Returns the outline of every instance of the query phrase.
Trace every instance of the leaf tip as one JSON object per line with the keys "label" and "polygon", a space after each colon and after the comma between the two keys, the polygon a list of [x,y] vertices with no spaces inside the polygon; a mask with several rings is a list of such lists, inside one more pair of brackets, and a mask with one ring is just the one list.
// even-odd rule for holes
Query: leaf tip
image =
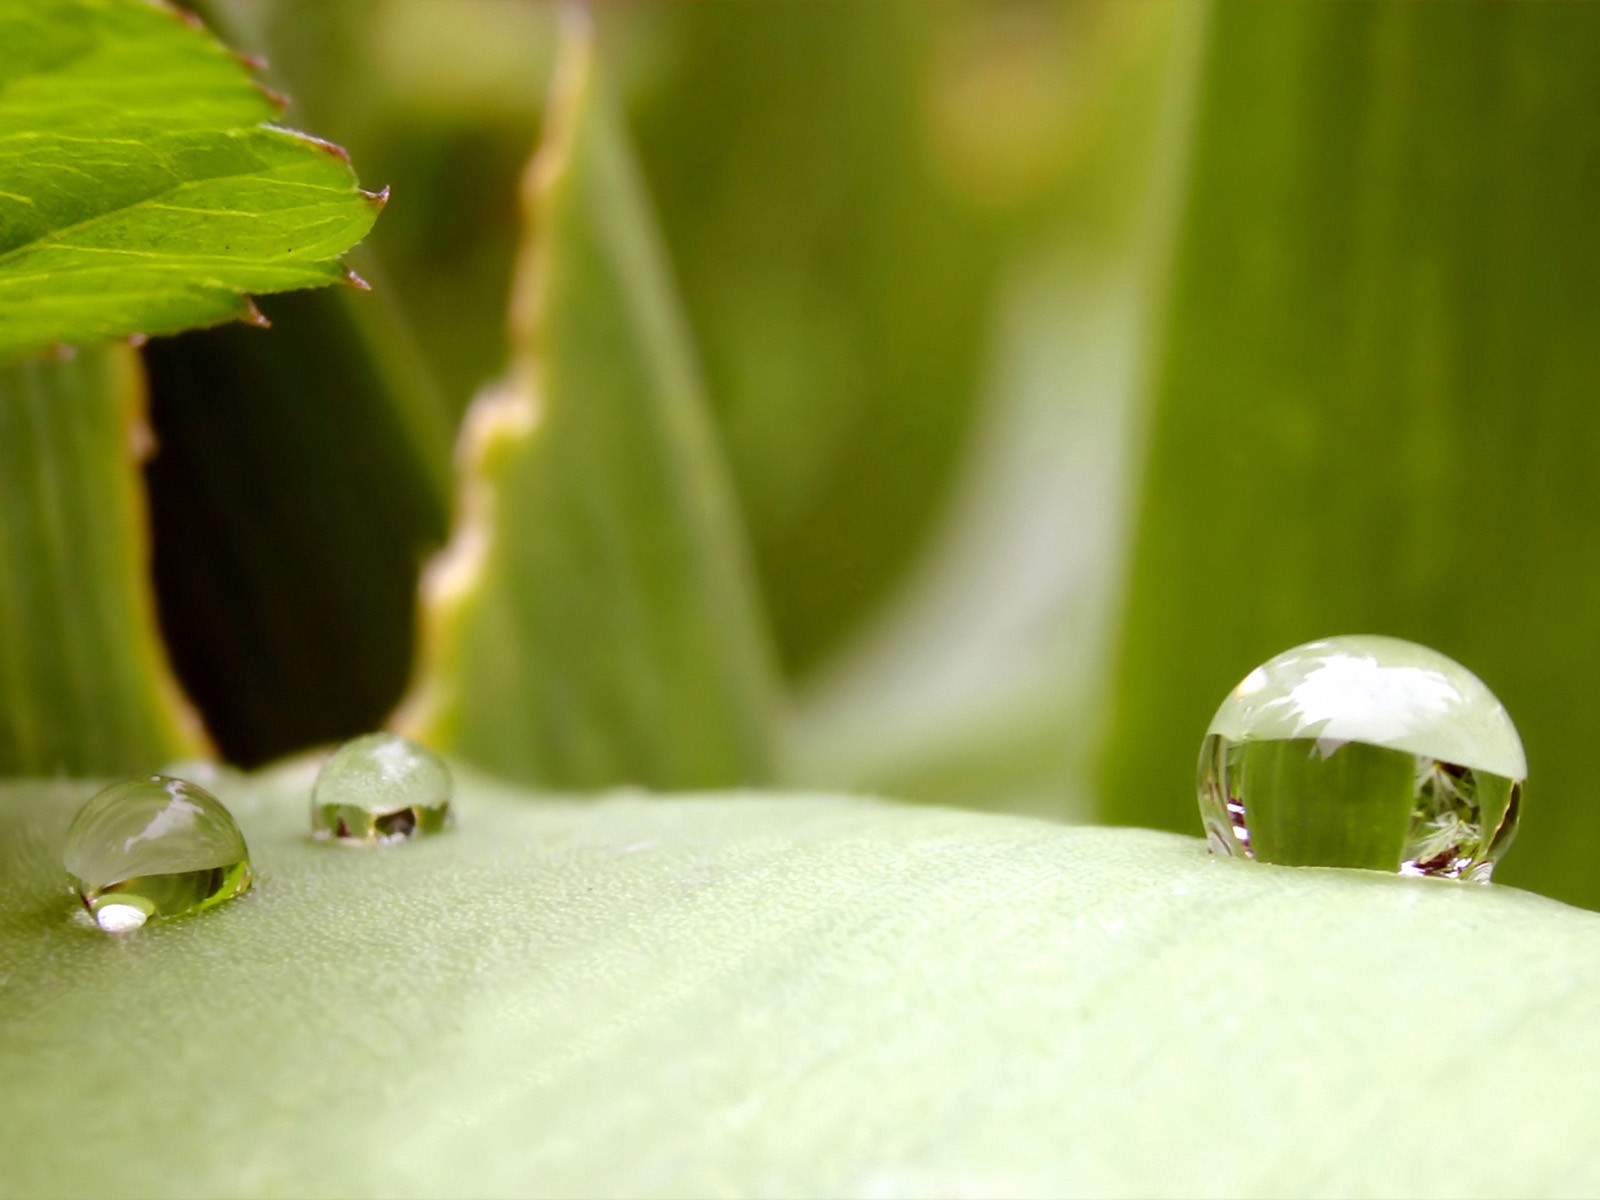
{"label": "leaf tip", "polygon": [[351,165],[350,155],[345,148],[335,143],[319,137],[296,130],[292,132],[295,137],[299,138],[323,152],[337,159],[347,166]]}
{"label": "leaf tip", "polygon": [[241,322],[257,328],[266,329],[271,328],[271,322],[259,308],[252,297],[241,296],[246,311],[238,318]]}
{"label": "leaf tip", "polygon": [[[260,94],[276,109],[280,112],[287,110],[291,102],[288,96],[257,81],[251,81],[253,87]],[[334,147],[340,150],[341,156],[348,162],[348,155],[343,152],[341,148]]]}
{"label": "leaf tip", "polygon": [[390,195],[390,186],[385,186],[380,191],[374,192],[362,190],[362,196],[376,209],[381,210],[387,205]]}

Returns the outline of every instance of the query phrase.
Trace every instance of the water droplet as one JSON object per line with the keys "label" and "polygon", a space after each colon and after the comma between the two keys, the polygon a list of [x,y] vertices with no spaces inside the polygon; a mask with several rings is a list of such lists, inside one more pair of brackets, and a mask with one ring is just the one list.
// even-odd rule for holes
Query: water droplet
{"label": "water droplet", "polygon": [[1526,771],[1523,747],[1506,710],[1481,681],[1458,663],[1424,646],[1384,636],[1344,636],[1312,642],[1284,652],[1249,673],[1217,710],[1201,749],[1198,800],[1212,852],[1283,864],[1357,867],[1485,882],[1514,837]]}
{"label": "water droplet", "polygon": [[311,812],[313,837],[347,842],[387,844],[446,829],[453,819],[450,806],[453,786],[449,769],[439,756],[412,740],[390,733],[374,733],[346,742],[324,765],[313,788]]}
{"label": "water droplet", "polygon": [[252,878],[245,841],[227,808],[202,788],[181,779],[153,775],[116,783],[93,796],[76,815],[68,831],[63,860],[78,895],[101,929],[118,933],[139,927],[150,919],[167,918],[209,907],[241,894],[251,886]]}

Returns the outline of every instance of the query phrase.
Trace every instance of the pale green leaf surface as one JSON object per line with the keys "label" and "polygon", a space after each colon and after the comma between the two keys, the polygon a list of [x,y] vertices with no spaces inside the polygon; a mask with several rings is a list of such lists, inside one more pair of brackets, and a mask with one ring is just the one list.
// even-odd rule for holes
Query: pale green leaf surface
{"label": "pale green leaf surface", "polygon": [[1210,858],[1195,839],[819,796],[616,796],[589,804],[531,798],[470,775],[461,781],[455,832],[382,852],[344,850],[307,839],[308,768],[214,785],[239,818],[261,875],[256,891],[215,911],[114,939],[79,921],[58,865],[62,830],[92,784],[13,785],[0,789],[0,1186],[5,1195],[1273,1195],[1588,1195],[1600,1188],[1600,1159],[1587,1124],[1600,1099],[1600,918],[1516,891],[1363,873],[1272,867]]}
{"label": "pale green leaf surface", "polygon": [[423,579],[422,668],[399,727],[507,777],[575,789],[627,782],[668,790],[758,781],[771,773],[773,670],[757,599],[689,341],[641,189],[586,32],[574,26],[554,91],[544,145],[528,172],[530,239],[513,303],[514,362],[507,382],[481,395],[467,415],[459,461],[463,487],[451,543]]}
{"label": "pale green leaf surface", "polygon": [[137,354],[124,346],[88,348],[67,359],[44,357],[0,367],[0,589],[0,775],[131,771],[169,756],[198,753],[205,741],[170,672],[158,634],[148,582],[148,540],[139,474],[140,449],[148,449],[142,374]]}
{"label": "pale green leaf surface", "polygon": [[272,124],[279,106],[254,83],[245,64],[170,8],[141,0],[6,0],[0,7],[0,358],[48,345],[139,333],[162,333],[251,315],[248,292],[272,292],[326,284],[345,278],[338,257],[370,229],[382,199],[360,191],[342,150]]}

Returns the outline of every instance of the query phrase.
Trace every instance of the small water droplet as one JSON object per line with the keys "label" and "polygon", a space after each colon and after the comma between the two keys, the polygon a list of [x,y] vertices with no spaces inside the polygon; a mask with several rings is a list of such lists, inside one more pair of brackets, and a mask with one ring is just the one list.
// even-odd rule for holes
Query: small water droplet
{"label": "small water droplet", "polygon": [[63,859],[77,895],[101,929],[117,933],[140,927],[148,920],[171,917],[209,907],[241,894],[251,886],[252,878],[245,841],[227,808],[203,789],[186,781],[158,774],[115,783],[90,798],[69,826]]}
{"label": "small water droplet", "polygon": [[453,822],[451,803],[453,787],[450,771],[442,759],[426,747],[396,734],[374,733],[346,742],[324,765],[313,788],[311,810],[313,837],[344,842],[388,844],[443,830]]}
{"label": "small water droplet", "polygon": [[1379,636],[1347,636],[1313,642],[1288,650],[1250,672],[1219,707],[1202,746],[1198,775],[1200,809],[1213,853],[1284,864],[1358,867],[1486,882],[1515,835],[1526,772],[1524,750],[1507,711],[1479,679],[1455,661],[1416,643]]}

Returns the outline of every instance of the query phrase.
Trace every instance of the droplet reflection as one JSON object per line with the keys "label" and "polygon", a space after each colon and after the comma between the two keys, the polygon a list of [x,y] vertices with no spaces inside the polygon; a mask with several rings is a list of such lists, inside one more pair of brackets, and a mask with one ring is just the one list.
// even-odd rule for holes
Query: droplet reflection
{"label": "droplet reflection", "polygon": [[1201,813],[1213,853],[1294,865],[1352,866],[1486,882],[1515,834],[1527,766],[1521,742],[1505,708],[1471,672],[1438,652],[1400,639],[1367,636],[1331,638],[1297,647],[1252,670],[1221,704],[1202,746],[1198,775]]}
{"label": "droplet reflection", "polygon": [[391,844],[447,829],[453,820],[451,805],[453,783],[447,764],[429,749],[397,734],[375,733],[346,742],[324,765],[314,785],[311,806],[312,833],[315,838],[354,844]]}
{"label": "droplet reflection", "polygon": [[151,919],[168,918],[210,907],[247,891],[252,879],[246,844],[230,813],[214,796],[192,783],[160,774],[116,783],[93,796],[78,813],[68,831],[63,861],[76,893],[101,930],[116,933],[138,928]]}

